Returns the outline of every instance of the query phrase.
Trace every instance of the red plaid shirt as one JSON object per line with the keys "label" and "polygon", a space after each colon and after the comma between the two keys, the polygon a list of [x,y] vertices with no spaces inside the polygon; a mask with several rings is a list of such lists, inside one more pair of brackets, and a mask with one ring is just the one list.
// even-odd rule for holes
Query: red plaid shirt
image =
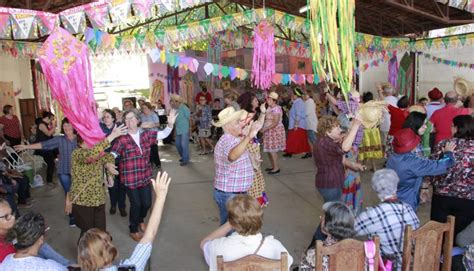
{"label": "red plaid shirt", "polygon": [[162,139],[167,137],[171,133],[172,129],[167,127],[164,131],[140,131],[140,144],[141,150],[129,134],[121,136],[114,141],[110,151],[120,156],[119,170],[120,172],[120,180],[128,189],[134,189],[146,186],[149,184],[152,177],[152,167],[149,160],[150,154],[150,146],[157,143],[157,139]]}

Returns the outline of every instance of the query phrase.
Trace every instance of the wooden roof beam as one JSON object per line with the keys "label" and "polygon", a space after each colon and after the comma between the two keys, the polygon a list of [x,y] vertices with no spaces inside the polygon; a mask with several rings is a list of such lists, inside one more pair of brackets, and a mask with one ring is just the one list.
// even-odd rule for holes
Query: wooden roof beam
{"label": "wooden roof beam", "polygon": [[394,0],[385,0],[385,4],[386,3],[392,6],[408,12],[414,14],[427,18],[428,18],[433,21],[434,21],[447,25],[454,25],[465,24],[474,23],[474,19],[468,20],[450,20],[449,17],[445,17],[445,18],[420,10],[414,7],[408,6],[402,3],[398,2]]}

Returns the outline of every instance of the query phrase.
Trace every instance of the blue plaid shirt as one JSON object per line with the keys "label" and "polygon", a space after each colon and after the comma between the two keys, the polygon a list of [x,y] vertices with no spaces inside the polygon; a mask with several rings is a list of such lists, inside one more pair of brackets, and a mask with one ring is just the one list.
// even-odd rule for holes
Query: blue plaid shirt
{"label": "blue plaid shirt", "polygon": [[59,153],[59,161],[57,169],[57,174],[71,174],[71,157],[72,153],[77,147],[77,143],[76,139],[72,140],[67,139],[67,137],[63,135],[59,135],[54,137],[51,139],[41,142],[42,149],[47,150],[51,150],[58,149]]}

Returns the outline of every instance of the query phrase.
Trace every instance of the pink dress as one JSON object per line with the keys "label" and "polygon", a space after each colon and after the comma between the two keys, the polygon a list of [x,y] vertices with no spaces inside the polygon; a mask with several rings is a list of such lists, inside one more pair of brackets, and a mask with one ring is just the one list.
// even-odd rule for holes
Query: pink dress
{"label": "pink dress", "polygon": [[284,151],[286,148],[286,136],[284,127],[282,121],[281,117],[283,113],[280,106],[276,105],[276,106],[267,109],[267,112],[265,117],[264,128],[268,127],[272,125],[274,119],[280,118],[278,125],[264,132],[263,137],[264,152],[273,152]]}

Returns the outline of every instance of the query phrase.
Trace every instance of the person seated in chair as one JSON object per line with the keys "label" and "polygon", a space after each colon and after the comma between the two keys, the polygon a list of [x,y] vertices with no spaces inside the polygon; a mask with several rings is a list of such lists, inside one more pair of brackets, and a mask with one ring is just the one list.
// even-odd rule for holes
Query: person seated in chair
{"label": "person seated in chair", "polygon": [[[217,256],[222,255],[225,262],[236,260],[252,254],[271,259],[280,259],[282,252],[289,252],[282,244],[272,236],[263,236],[260,232],[263,222],[263,211],[258,201],[251,196],[242,194],[234,197],[227,202],[228,221],[203,239],[199,245],[203,251],[205,259],[211,271],[217,270]],[[288,266],[291,266],[293,259],[288,253]]]}
{"label": "person seated in chair", "polygon": [[401,270],[402,264],[403,235],[405,227],[410,224],[415,230],[420,226],[420,222],[413,208],[408,204],[401,201],[397,198],[397,187],[399,182],[399,178],[395,171],[391,169],[382,169],[375,172],[372,178],[372,188],[376,193],[381,202],[380,204],[368,208],[356,217],[355,228],[357,235],[367,235],[372,236],[376,235],[380,237],[380,246],[382,257],[392,261],[394,265],[394,270]]}
{"label": "person seated in chair", "polygon": [[[354,226],[354,217],[351,210],[343,202],[326,202],[322,208],[324,213],[320,218],[320,228],[322,233],[325,237],[323,241],[323,246],[331,246],[342,240],[353,237],[355,235]],[[310,245],[310,246],[306,252],[305,252],[299,265],[299,270],[310,271],[314,271],[316,263],[315,264],[316,255],[315,257],[316,249],[316,241]],[[329,269],[329,257],[324,255],[323,262],[324,271]]]}

